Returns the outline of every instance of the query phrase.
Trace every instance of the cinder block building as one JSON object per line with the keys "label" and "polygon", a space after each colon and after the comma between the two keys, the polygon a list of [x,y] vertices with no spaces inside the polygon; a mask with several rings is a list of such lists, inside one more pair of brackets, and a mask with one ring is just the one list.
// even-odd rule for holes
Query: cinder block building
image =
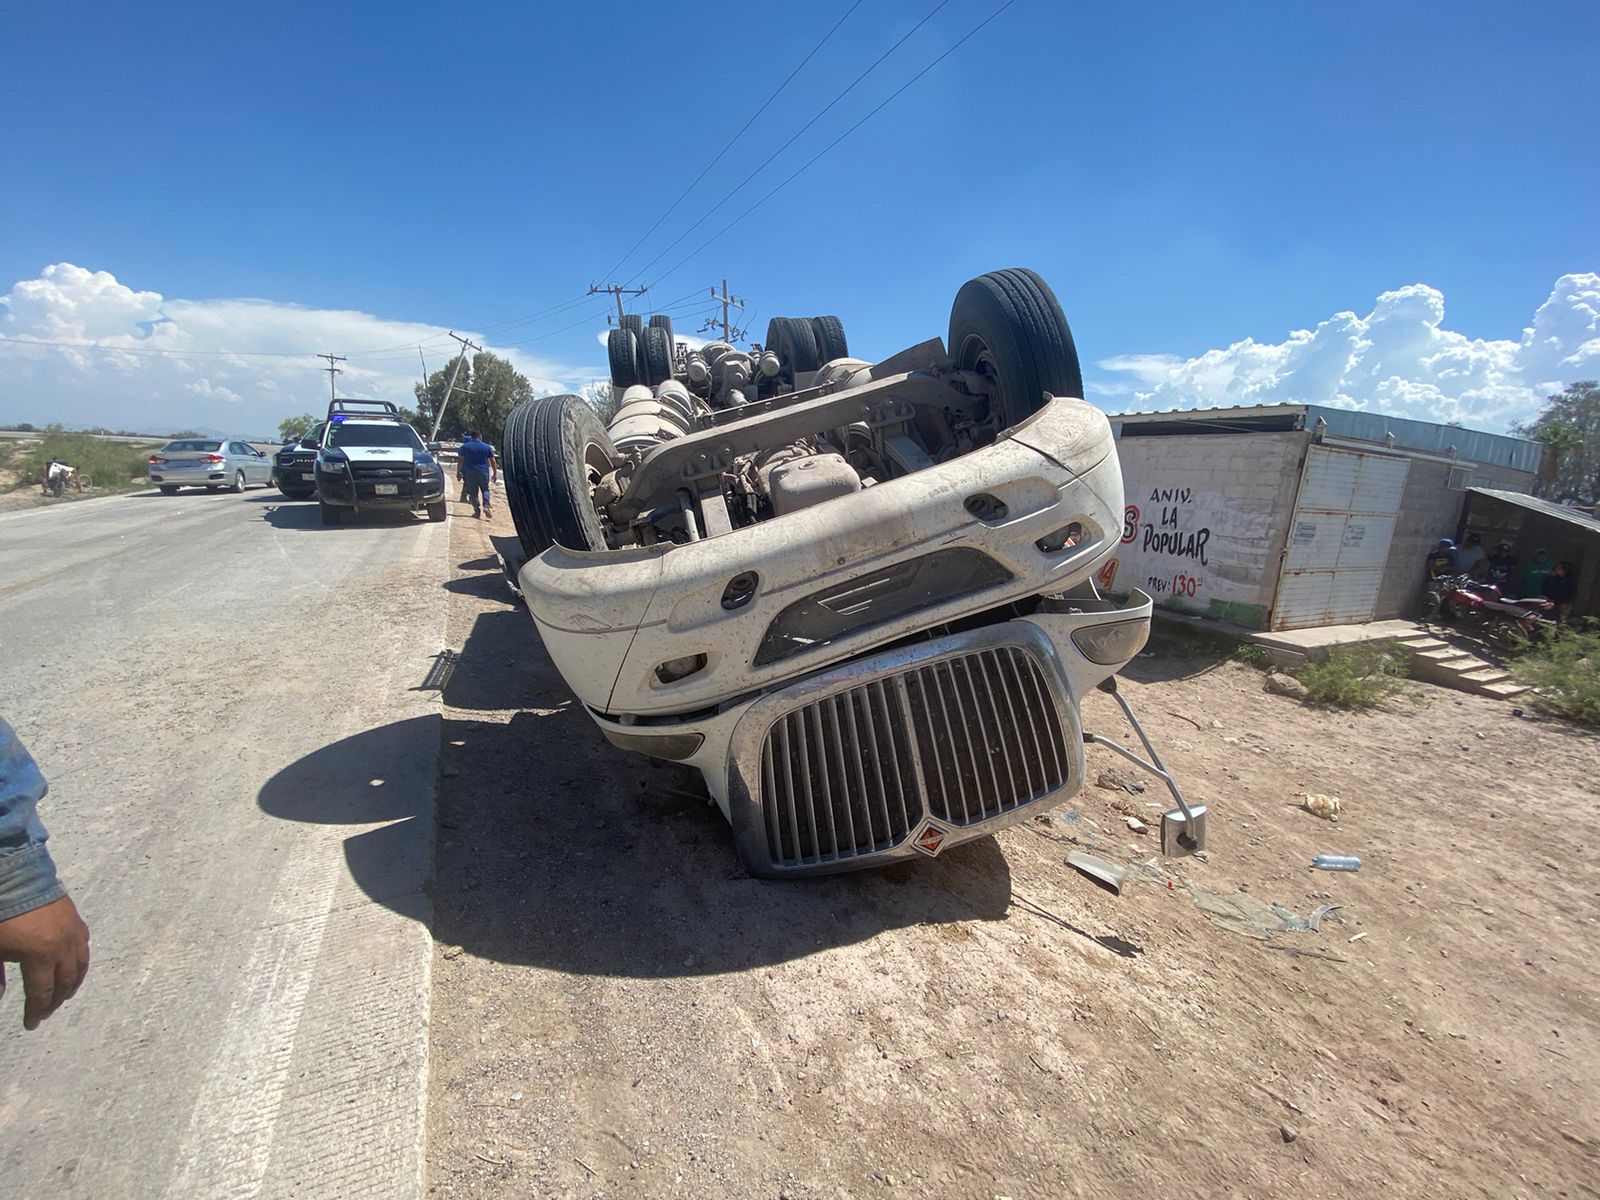
{"label": "cinder block building", "polygon": [[1450,426],[1312,405],[1285,404],[1256,407],[1112,415],[1124,477],[1127,507],[1119,552],[1102,573],[1101,582],[1114,592],[1142,586],[1163,607],[1218,619],[1247,628],[1281,630],[1411,616],[1422,591],[1425,557],[1440,537],[1459,537],[1469,488],[1526,494],[1536,482],[1542,448],[1537,442]]}

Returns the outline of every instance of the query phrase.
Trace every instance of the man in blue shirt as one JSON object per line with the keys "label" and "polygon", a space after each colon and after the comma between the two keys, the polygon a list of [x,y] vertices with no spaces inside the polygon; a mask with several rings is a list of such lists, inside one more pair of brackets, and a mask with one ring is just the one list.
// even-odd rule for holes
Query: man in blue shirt
{"label": "man in blue shirt", "polygon": [[89,968],[89,931],[59,881],[45,843],[48,836],[36,813],[37,802],[47,793],[47,785],[34,761],[6,721],[0,717],[0,997],[5,993],[5,962],[18,962],[24,990],[23,1027],[33,1031],[79,989]]}
{"label": "man in blue shirt", "polygon": [[490,485],[497,477],[497,463],[493,447],[482,440],[476,431],[468,431],[459,451],[459,475],[466,488],[467,495],[473,507],[474,518],[492,516]]}

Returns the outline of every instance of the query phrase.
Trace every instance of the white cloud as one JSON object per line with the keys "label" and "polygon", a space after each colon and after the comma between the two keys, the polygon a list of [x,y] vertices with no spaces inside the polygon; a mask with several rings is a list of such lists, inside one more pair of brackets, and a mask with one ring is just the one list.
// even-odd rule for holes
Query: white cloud
{"label": "white cloud", "polygon": [[1476,340],[1444,327],[1445,297],[1433,287],[1415,283],[1381,295],[1367,316],[1339,312],[1310,330],[1293,331],[1280,343],[1259,343],[1250,339],[1188,359],[1158,354],[1122,355],[1097,362],[1113,378],[1090,386],[1098,395],[1125,396],[1129,412],[1280,403],[1309,403],[1375,411],[1433,421],[1459,421],[1471,427],[1499,430],[1537,415],[1545,397],[1574,379],[1600,377],[1600,274],[1572,274],[1561,277],[1518,340]]}
{"label": "white cloud", "polygon": [[[0,300],[0,338],[79,344],[83,346],[32,347],[0,340],[0,420],[160,430],[204,426],[244,435],[271,433],[283,417],[326,408],[328,379],[314,353],[320,350],[349,355],[338,378],[340,394],[410,402],[421,371],[416,345],[422,343],[430,370],[440,370],[456,347],[442,327],[345,310],[323,310],[257,299],[190,300],[130,288],[108,273],[59,262],[44,269],[37,278],[18,282]],[[530,379],[536,394],[567,390],[596,374],[593,365],[569,366],[495,346],[492,339],[458,330],[511,362]]]}

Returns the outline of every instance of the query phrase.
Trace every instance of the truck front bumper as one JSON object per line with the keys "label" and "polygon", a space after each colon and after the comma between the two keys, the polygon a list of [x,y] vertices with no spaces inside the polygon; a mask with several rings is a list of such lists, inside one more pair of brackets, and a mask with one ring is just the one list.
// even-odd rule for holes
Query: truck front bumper
{"label": "truck front bumper", "polygon": [[946,848],[987,835],[1066,801],[1082,786],[1085,751],[1078,702],[1142,648],[1148,636],[1152,601],[1140,591],[1122,605],[1095,599],[1052,603],[1073,609],[1011,619],[849,661],[709,714],[629,722],[591,713],[614,745],[696,766],[732,825],[741,862],[754,876],[781,878],[833,873],[940,854]]}
{"label": "truck front bumper", "polygon": [[394,509],[414,509],[420,506],[443,501],[445,495],[444,474],[414,477],[396,476],[384,479],[352,479],[348,473],[337,476],[318,470],[314,483],[320,502],[341,507],[352,507],[363,510]]}
{"label": "truck front bumper", "polygon": [[[929,628],[1029,596],[1065,590],[1088,577],[1118,545],[1122,523],[1122,481],[1105,416],[1081,400],[1057,398],[985,448],[842,498],[697,543],[586,553],[552,547],[523,567],[518,579],[547,650],[570,687],[593,711],[620,716],[686,714],[767,689]],[[1068,545],[1062,534],[1078,525],[1077,539]]]}

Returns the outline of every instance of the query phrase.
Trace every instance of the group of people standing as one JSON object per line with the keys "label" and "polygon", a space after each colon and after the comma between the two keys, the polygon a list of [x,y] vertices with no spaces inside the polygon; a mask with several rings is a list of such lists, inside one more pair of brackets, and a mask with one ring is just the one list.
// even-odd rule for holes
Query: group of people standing
{"label": "group of people standing", "polygon": [[1430,580],[1452,575],[1466,575],[1477,581],[1493,584],[1507,597],[1524,598],[1545,597],[1555,605],[1557,619],[1564,622],[1571,611],[1576,593],[1576,569],[1569,560],[1554,560],[1547,548],[1536,548],[1528,562],[1518,573],[1519,559],[1513,554],[1511,542],[1500,541],[1492,554],[1483,547],[1481,534],[1470,532],[1459,546],[1450,538],[1442,538],[1427,559],[1427,575]]}

